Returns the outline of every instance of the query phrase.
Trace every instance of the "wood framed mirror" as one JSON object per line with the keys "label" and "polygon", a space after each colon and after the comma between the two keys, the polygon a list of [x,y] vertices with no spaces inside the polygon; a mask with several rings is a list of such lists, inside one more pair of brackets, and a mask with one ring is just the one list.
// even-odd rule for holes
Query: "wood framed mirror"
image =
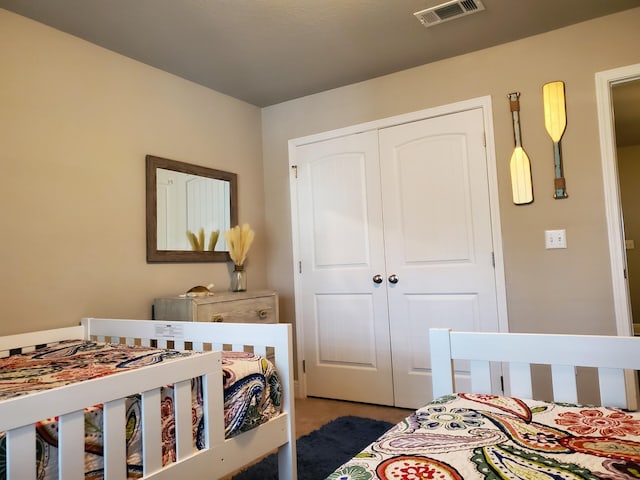
{"label": "wood framed mirror", "polygon": [[[146,215],[147,263],[190,262],[225,262],[230,260],[224,237],[224,232],[237,224],[237,174],[150,155],[146,155]],[[197,238],[204,237],[205,241],[195,245],[188,232],[193,233]],[[219,231],[218,239],[211,246],[212,232]]]}

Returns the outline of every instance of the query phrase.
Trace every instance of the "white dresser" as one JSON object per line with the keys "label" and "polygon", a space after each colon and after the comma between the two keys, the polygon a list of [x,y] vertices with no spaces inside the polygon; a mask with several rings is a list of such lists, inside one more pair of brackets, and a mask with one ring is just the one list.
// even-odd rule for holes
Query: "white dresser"
{"label": "white dresser", "polygon": [[170,320],[204,322],[253,323],[278,323],[278,300],[276,292],[268,290],[263,291],[231,292],[217,292],[213,295],[194,297],[174,297],[156,298],[153,303],[153,320]]}

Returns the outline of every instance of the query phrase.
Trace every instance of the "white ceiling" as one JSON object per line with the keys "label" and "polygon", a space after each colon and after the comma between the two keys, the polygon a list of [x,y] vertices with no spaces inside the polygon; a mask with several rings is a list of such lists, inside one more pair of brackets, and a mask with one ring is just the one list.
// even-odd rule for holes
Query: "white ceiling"
{"label": "white ceiling", "polygon": [[441,4],[446,0],[40,0],[0,0],[0,7],[31,18],[119,53],[255,105],[262,107],[540,33],[619,11],[640,6],[640,0],[482,0],[484,11],[426,28],[413,16],[413,12]]}

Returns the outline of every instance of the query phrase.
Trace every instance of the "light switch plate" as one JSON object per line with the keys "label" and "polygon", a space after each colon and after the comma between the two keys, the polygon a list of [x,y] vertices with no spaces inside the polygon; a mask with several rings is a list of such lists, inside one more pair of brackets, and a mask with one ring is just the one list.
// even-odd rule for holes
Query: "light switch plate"
{"label": "light switch plate", "polygon": [[545,249],[567,249],[566,234],[566,230],[561,229],[559,230],[545,230]]}

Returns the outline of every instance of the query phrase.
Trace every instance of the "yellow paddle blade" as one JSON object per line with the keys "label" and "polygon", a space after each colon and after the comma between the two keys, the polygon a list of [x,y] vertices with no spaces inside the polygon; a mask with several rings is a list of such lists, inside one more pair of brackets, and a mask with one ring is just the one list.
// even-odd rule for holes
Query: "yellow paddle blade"
{"label": "yellow paddle blade", "polygon": [[532,183],[531,176],[530,162],[528,157],[524,150],[520,147],[516,147],[511,157],[510,164],[511,180],[512,184],[513,200],[514,204],[527,204],[533,201]]}
{"label": "yellow paddle blade", "polygon": [[548,83],[543,86],[544,109],[545,119],[545,126],[548,133],[554,142],[559,142],[566,128],[566,114],[565,99],[564,82],[559,81]]}

